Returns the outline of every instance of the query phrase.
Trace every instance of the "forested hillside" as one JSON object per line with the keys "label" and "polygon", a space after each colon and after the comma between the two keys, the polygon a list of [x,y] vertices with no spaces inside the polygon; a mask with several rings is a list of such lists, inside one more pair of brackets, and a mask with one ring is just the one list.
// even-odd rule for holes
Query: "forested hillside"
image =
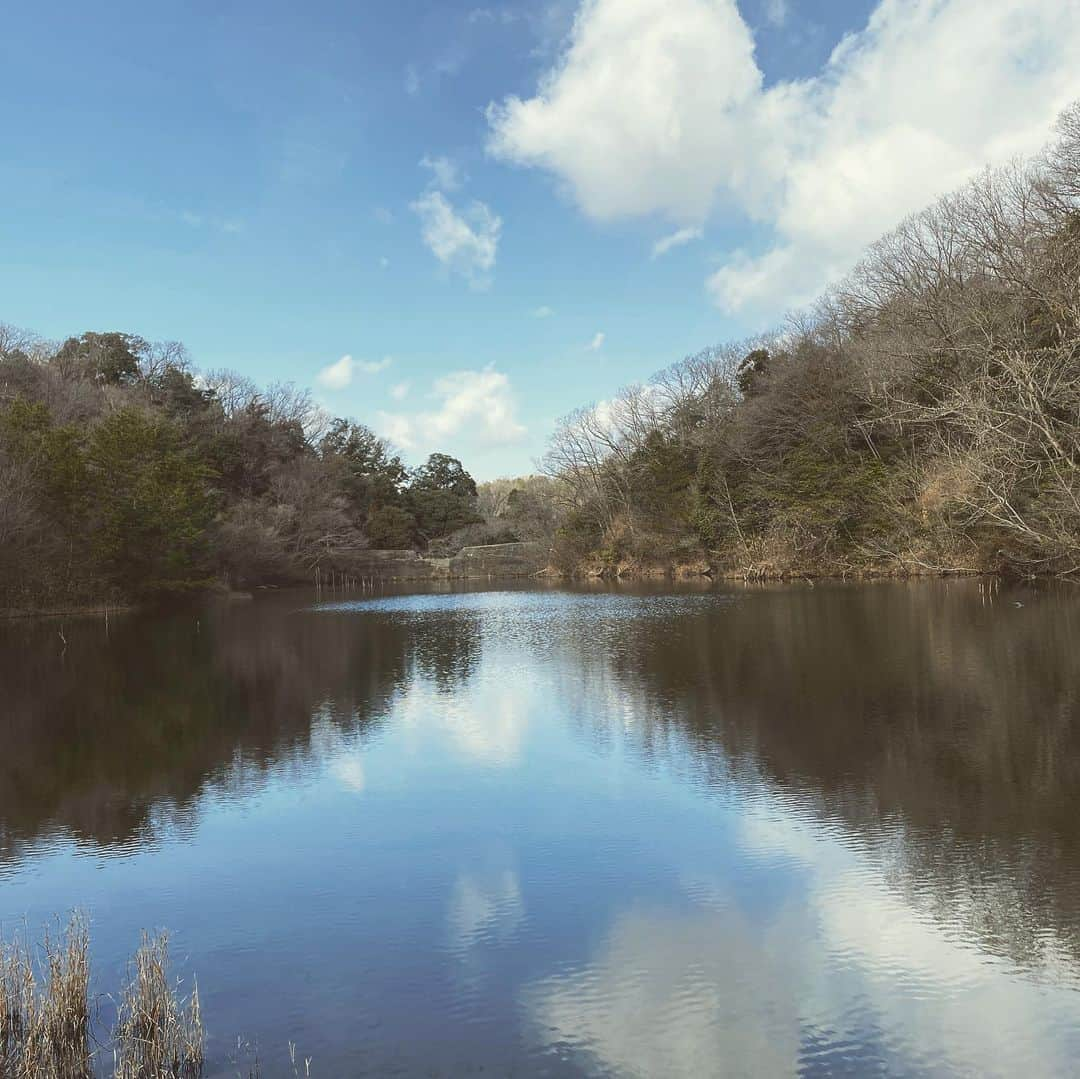
{"label": "forested hillside", "polygon": [[565,486],[567,503],[555,557],[564,569],[620,570],[704,560],[729,571],[765,574],[956,569],[1068,574],[1080,571],[1080,133],[1080,104],[1062,116],[1058,140],[1040,157],[989,173],[905,223],[871,249],[862,264],[808,313],[760,340],[703,351],[606,402],[569,415],[552,440],[545,468]]}
{"label": "forested hillside", "polygon": [[411,472],[387,444],[362,425],[322,415],[306,392],[282,384],[264,390],[227,371],[197,375],[180,345],[157,345],[123,333],[86,333],[56,346],[0,325],[0,608],[163,598],[224,582],[234,587],[310,580],[314,568],[348,570],[349,553],[368,547],[417,547],[444,554],[465,543],[529,538],[551,543],[554,566],[566,572],[631,572],[683,565],[754,574],[967,570],[1070,575],[1080,566],[1080,103],[1063,115],[1058,139],[1040,157],[990,172],[906,222],[876,245],[849,278],[780,330],[752,341],[709,349],[564,420],[552,437],[543,475],[477,486],[458,460],[439,453]]}
{"label": "forested hillside", "polygon": [[281,384],[262,391],[247,379],[225,372],[196,375],[180,345],[155,345],[123,333],[86,333],[56,346],[0,325],[0,607],[19,608],[164,598],[225,582],[235,587],[310,580],[314,569],[347,571],[349,552],[366,547],[418,547],[478,523],[476,484],[456,459],[436,453],[414,471],[365,426],[323,415],[305,392]]}

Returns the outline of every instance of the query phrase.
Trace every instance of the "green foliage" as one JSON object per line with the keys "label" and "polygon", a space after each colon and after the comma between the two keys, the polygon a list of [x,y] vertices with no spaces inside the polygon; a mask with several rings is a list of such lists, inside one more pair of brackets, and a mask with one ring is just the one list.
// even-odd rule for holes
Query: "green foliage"
{"label": "green foliage", "polygon": [[418,527],[416,518],[401,506],[385,505],[374,510],[368,517],[366,531],[371,546],[377,549],[393,549],[397,550],[410,548],[415,543]]}
{"label": "green foliage", "polygon": [[61,369],[106,385],[122,385],[135,383],[139,375],[139,356],[148,346],[143,339],[123,333],[99,333],[87,332],[78,337],[66,339],[53,360]]}
{"label": "green foliage", "polygon": [[0,442],[10,460],[29,469],[36,489],[39,507],[55,522],[69,521],[80,511],[85,491],[85,464],[76,429],[70,426],[55,427],[46,405],[16,398],[0,414]]}
{"label": "green foliage", "polygon": [[343,487],[357,512],[367,514],[374,509],[399,504],[408,473],[399,457],[390,453],[386,444],[367,427],[340,418],[334,420],[328,432],[320,441],[319,450],[324,460],[337,463],[341,469]]}
{"label": "green foliage", "polygon": [[597,551],[603,537],[603,531],[596,519],[581,511],[571,511],[564,518],[555,533],[552,554],[553,565],[563,572],[572,573],[577,570],[581,562]]}
{"label": "green foliage", "polygon": [[476,511],[477,488],[475,482],[457,459],[438,453],[429,456],[426,462],[412,473],[405,504],[415,518],[419,535],[428,540],[446,535],[483,520]]}
{"label": "green foliage", "polygon": [[696,471],[696,460],[692,448],[670,433],[654,430],[647,435],[643,445],[632,454],[627,469],[632,485],[635,509],[653,524],[684,524],[691,511],[693,483]]}
{"label": "green foliage", "polygon": [[788,455],[776,470],[763,483],[762,494],[771,503],[775,517],[784,518],[819,536],[834,535],[848,539],[881,526],[881,496],[890,484],[890,471],[881,460],[869,453],[837,455],[822,454],[811,447],[803,447]]}
{"label": "green foliage", "polygon": [[133,408],[125,408],[103,419],[91,432],[87,449],[87,479],[91,516],[91,555],[104,579],[114,587],[138,596],[152,596],[205,586],[210,575],[209,529],[215,513],[216,498],[211,484],[215,473],[182,445],[178,431],[171,423]]}
{"label": "green foliage", "polygon": [[158,405],[170,416],[190,422],[211,408],[214,402],[214,391],[199,386],[191,372],[175,364],[167,364],[159,375],[149,381],[153,402]]}
{"label": "green foliage", "polygon": [[87,333],[67,340],[52,352],[31,336],[0,325],[0,607],[91,603],[103,600],[159,598],[204,587],[219,579],[240,587],[309,581],[315,565],[348,565],[355,551],[368,547],[411,548],[478,525],[476,483],[456,458],[435,453],[410,476],[400,457],[370,429],[344,418],[334,419],[318,438],[308,434],[318,416],[307,393],[285,384],[260,391],[251,381],[226,371],[200,377],[191,370],[179,344],[153,345],[134,335]]}
{"label": "green foliage", "polygon": [[415,520],[419,535],[428,540],[447,535],[469,525],[483,521],[474,508],[474,500],[457,494],[452,491],[426,488],[410,488],[406,496],[405,503]]}
{"label": "green foliage", "polygon": [[463,499],[476,498],[477,488],[474,480],[465,470],[460,461],[445,454],[435,453],[429,456],[426,462],[412,473],[410,488],[413,492],[424,492],[435,491],[448,493]]}
{"label": "green foliage", "polygon": [[771,355],[767,349],[759,348],[751,351],[740,363],[736,375],[736,384],[744,397],[750,397],[761,389],[770,369]]}

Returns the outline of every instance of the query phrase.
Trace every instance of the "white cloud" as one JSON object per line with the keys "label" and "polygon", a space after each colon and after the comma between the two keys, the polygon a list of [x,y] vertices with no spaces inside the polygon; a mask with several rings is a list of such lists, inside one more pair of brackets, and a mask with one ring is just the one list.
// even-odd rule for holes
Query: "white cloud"
{"label": "white cloud", "polygon": [[357,366],[360,371],[367,374],[377,374],[389,368],[393,363],[393,358],[389,356],[385,356],[377,361],[358,361]]}
{"label": "white cloud", "polygon": [[881,0],[863,30],[847,35],[815,78],[765,87],[749,29],[733,0],[583,0],[565,51],[528,100],[514,97],[488,107],[490,153],[509,162],[548,169],[587,214],[601,220],[656,213],[683,227],[699,226],[722,206],[763,227],[763,246],[728,257],[708,283],[720,307],[768,309],[804,300],[851,267],[865,246],[912,212],[989,164],[1035,149],[1046,140],[1056,114],[1080,92],[1080,2],[1064,0]]}
{"label": "white cloud", "polygon": [[661,257],[677,247],[683,246],[703,237],[703,230],[699,227],[689,227],[680,229],[660,239],[653,245],[651,258],[655,259]]}
{"label": "white cloud", "polygon": [[355,363],[351,355],[343,355],[340,360],[321,369],[316,376],[316,382],[324,388],[337,390],[345,388],[350,385],[354,377]]}
{"label": "white cloud", "polygon": [[411,64],[405,68],[405,89],[407,94],[412,97],[416,97],[420,93],[421,85],[419,73],[415,65]]}
{"label": "white cloud", "polygon": [[366,778],[364,770],[362,757],[358,753],[335,758],[331,763],[329,771],[347,789],[355,793],[362,793],[366,785]]}
{"label": "white cloud", "polygon": [[409,394],[411,387],[411,382],[406,380],[396,384],[391,387],[389,392],[392,399],[399,401],[404,400]]}
{"label": "white cloud", "polygon": [[405,450],[415,449],[415,430],[413,422],[408,416],[384,412],[379,412],[377,419],[378,432],[394,445]]}
{"label": "white cloud", "polygon": [[491,152],[504,160],[546,168],[563,180],[586,213],[601,220],[661,211],[688,224],[701,222],[713,203],[716,187],[741,167],[729,152],[742,133],[742,109],[760,95],[761,76],[753,60],[753,38],[732,0],[584,0],[578,11],[567,50],[530,100],[511,97],[488,108]]}
{"label": "white cloud", "polygon": [[446,267],[466,277],[475,287],[482,288],[490,284],[490,273],[495,265],[502,220],[483,203],[475,200],[466,211],[460,211],[439,191],[428,191],[412,204],[412,209],[421,219],[423,240],[438,260]]}
{"label": "white cloud", "polygon": [[445,156],[432,157],[426,154],[418,164],[432,173],[432,186],[446,192],[453,192],[462,186],[463,179],[457,164]]}
{"label": "white cloud", "polygon": [[763,11],[766,21],[772,26],[778,28],[782,27],[787,23],[790,13],[788,0],[765,0]]}
{"label": "white cloud", "polygon": [[459,873],[451,898],[448,914],[448,924],[451,946],[456,953],[463,955],[478,946],[495,940],[502,944],[510,940],[524,918],[525,909],[517,875],[511,868],[500,871],[483,873]]}
{"label": "white cloud", "polygon": [[554,314],[554,310],[546,304],[535,309],[532,313],[533,317],[537,319],[546,319],[552,317]]}
{"label": "white cloud", "polygon": [[527,432],[518,419],[517,403],[507,376],[490,366],[480,370],[466,370],[445,375],[434,382],[430,396],[437,402],[434,408],[410,414],[384,412],[379,414],[377,426],[382,434],[406,450],[445,447],[449,440],[463,437],[476,444],[491,446],[505,445],[519,441]]}
{"label": "white cloud", "polygon": [[598,351],[603,347],[606,337],[605,333],[601,332],[598,332],[586,347],[587,351]]}
{"label": "white cloud", "polygon": [[[998,912],[1017,907],[1015,890],[1003,882],[952,896],[950,904],[935,902],[934,889],[919,888],[918,855],[902,831],[874,842],[824,816],[799,797],[786,801],[765,785],[742,801],[730,816],[736,849],[736,871],[710,877],[699,869],[680,874],[684,895],[678,902],[629,901],[614,913],[607,935],[595,934],[591,954],[526,986],[520,997],[525,1012],[551,1042],[586,1047],[612,1074],[693,1077],[716,1072],[715,1061],[724,1060],[724,1074],[795,1075],[806,1060],[806,1027],[827,1028],[835,1046],[865,1041],[864,1017],[869,1014],[896,1054],[886,1058],[896,1071],[916,1060],[934,1062],[936,1073],[976,1075],[1071,1074],[1078,1006],[1072,991],[1049,992],[1041,970],[1073,969],[1068,935],[1045,926],[1035,957],[1012,958],[979,947],[970,930],[987,939]],[[738,898],[741,863],[800,883],[771,908],[749,907]],[[699,1007],[666,1007],[690,984]]]}
{"label": "white cloud", "polygon": [[351,355],[343,355],[341,359],[321,369],[316,376],[316,382],[325,389],[338,390],[347,388],[352,383],[357,372],[368,374],[377,374],[387,369],[393,363],[392,356],[376,361],[355,360]]}

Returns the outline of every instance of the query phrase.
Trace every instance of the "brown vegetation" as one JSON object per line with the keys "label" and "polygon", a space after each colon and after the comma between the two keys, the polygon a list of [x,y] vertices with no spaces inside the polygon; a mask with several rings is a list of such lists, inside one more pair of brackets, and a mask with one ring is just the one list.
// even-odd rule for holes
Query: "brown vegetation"
{"label": "brown vegetation", "polygon": [[131,977],[120,998],[119,1017],[111,1038],[99,1043],[92,1029],[93,1012],[89,992],[90,973],[88,932],[84,919],[74,916],[60,944],[46,937],[37,956],[25,941],[18,940],[0,949],[0,1078],[5,1079],[87,1079],[100,1072],[94,1063],[111,1058],[113,1079],[196,1079],[203,1074],[204,1038],[197,987],[187,1002],[179,1000],[169,969],[167,936],[145,937],[135,957]]}
{"label": "brown vegetation", "polygon": [[62,944],[46,937],[36,962],[28,946],[20,941],[0,948],[0,1075],[7,1079],[54,1076],[66,1079],[82,1079],[91,1075],[88,936],[85,922],[76,917],[71,921]]}
{"label": "brown vegetation", "polygon": [[1037,159],[989,172],[908,221],[872,248],[860,266],[811,310],[775,333],[747,343],[707,350],[564,420],[551,442],[545,468],[565,494],[555,560],[565,571],[687,564],[706,559],[717,572],[755,575],[983,571],[1071,575],[1080,567],[1080,103],[1061,117],[1059,140]]}

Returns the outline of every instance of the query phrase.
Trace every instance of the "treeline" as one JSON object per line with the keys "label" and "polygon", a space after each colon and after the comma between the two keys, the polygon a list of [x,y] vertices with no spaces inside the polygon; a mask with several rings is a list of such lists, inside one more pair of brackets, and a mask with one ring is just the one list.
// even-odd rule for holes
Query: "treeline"
{"label": "treeline", "polygon": [[86,333],[56,346],[0,325],[0,607],[17,608],[162,598],[226,582],[234,587],[310,580],[314,569],[347,571],[351,554],[366,547],[422,547],[480,527],[476,484],[457,459],[437,453],[411,472],[386,443],[360,424],[323,415],[306,392],[282,384],[262,391],[248,379],[224,371],[197,375],[180,345],[157,345],[124,333]]}
{"label": "treeline", "polygon": [[991,171],[908,221],[873,247],[850,277],[780,331],[743,345],[711,349],[675,365],[647,384],[624,389],[614,400],[575,412],[559,425],[545,463],[566,494],[555,559],[564,568],[615,571],[657,563],[704,560],[721,569],[754,573],[961,570],[1070,574],[1080,570],[1080,115],[1079,103],[1061,116],[1058,139],[1038,158]]}

